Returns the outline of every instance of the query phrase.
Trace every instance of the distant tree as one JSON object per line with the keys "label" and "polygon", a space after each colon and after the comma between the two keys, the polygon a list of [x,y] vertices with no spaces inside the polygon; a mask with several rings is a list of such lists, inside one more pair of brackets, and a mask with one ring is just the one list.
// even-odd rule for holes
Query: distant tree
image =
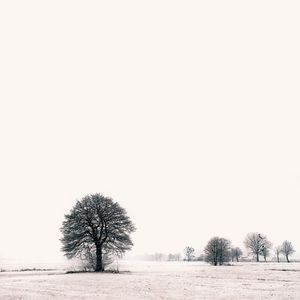
{"label": "distant tree", "polygon": [[205,261],[205,254],[201,254],[197,257],[197,261]]}
{"label": "distant tree", "polygon": [[61,229],[63,236],[61,240],[63,245],[62,250],[68,258],[78,257],[85,260],[89,261],[96,271],[104,271],[105,266],[105,262],[109,262],[111,254],[121,255],[127,250],[131,249],[132,245],[130,234],[136,229],[127,215],[126,211],[116,202],[109,198],[105,197],[100,194],[95,194],[86,196],[76,203],[69,214],[65,215],[65,219]]}
{"label": "distant tree", "polygon": [[167,260],[170,261],[174,261],[174,258],[173,254],[169,253],[171,254],[168,254],[168,256]]}
{"label": "distant tree", "polygon": [[269,257],[270,253],[271,244],[270,247],[263,247],[263,249],[262,249],[260,254],[264,257],[265,262],[267,261],[267,257]]}
{"label": "distant tree", "polygon": [[230,253],[231,257],[231,261],[234,262],[235,256],[234,249],[235,248],[231,249]]}
{"label": "distant tree", "polygon": [[259,262],[259,255],[267,255],[267,250],[268,252],[271,247],[271,243],[268,241],[267,237],[262,235],[262,234],[255,232],[251,233],[248,233],[244,242],[245,247],[247,248],[249,252],[253,254],[256,258],[256,261]]}
{"label": "distant tree", "polygon": [[194,253],[195,251],[193,247],[187,246],[184,250],[184,251],[186,258],[187,261],[191,261],[194,257]]}
{"label": "distant tree", "polygon": [[288,263],[290,262],[289,257],[290,256],[295,252],[294,248],[291,242],[290,242],[286,240],[285,240],[282,245],[281,248],[281,253],[285,256]]}
{"label": "distant tree", "polygon": [[204,250],[205,256],[205,261],[206,261],[216,266],[217,265],[223,265],[225,261],[227,263],[230,259],[231,254],[230,249],[231,242],[228,240],[224,238],[216,237],[212,237],[214,238],[210,239]]}
{"label": "distant tree", "polygon": [[154,260],[157,261],[162,261],[166,259],[164,259],[165,255],[162,253],[155,253],[154,256]]}
{"label": "distant tree", "polygon": [[181,260],[181,256],[180,253],[176,253],[175,255],[174,253],[174,260],[176,261],[180,261]]}
{"label": "distant tree", "polygon": [[172,253],[168,254],[168,258],[167,256],[168,261],[179,261],[180,259],[180,254],[179,253],[173,254]]}
{"label": "distant tree", "polygon": [[276,246],[274,249],[274,251],[276,258],[277,261],[279,264],[280,260],[281,246]]}
{"label": "distant tree", "polygon": [[243,253],[241,249],[238,247],[233,247],[235,248],[231,248],[231,255],[232,263],[235,259],[238,263],[240,257],[241,257]]}

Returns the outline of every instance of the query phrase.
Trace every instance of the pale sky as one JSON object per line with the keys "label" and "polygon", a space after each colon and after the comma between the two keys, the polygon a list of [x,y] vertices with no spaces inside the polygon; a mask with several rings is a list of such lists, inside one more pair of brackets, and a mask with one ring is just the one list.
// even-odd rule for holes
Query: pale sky
{"label": "pale sky", "polygon": [[291,241],[300,254],[299,210],[300,190],[300,39],[300,1],[60,1],[0,1],[0,125],[1,137],[0,160],[0,263],[7,258],[53,260],[61,258],[60,229],[64,214],[69,212],[76,200],[88,194],[99,192],[119,202],[127,211],[138,229],[132,237],[135,245],[132,253],[179,252],[188,244],[201,251],[210,237],[218,235],[231,239],[234,245],[242,247],[245,235],[254,230],[267,235],[276,246],[286,239]]}

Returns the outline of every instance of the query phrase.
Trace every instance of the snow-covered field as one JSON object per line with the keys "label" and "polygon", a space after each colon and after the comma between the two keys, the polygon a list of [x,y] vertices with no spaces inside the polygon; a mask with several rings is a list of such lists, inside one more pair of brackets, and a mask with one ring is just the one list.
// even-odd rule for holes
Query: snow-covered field
{"label": "snow-covered field", "polygon": [[121,299],[178,299],[182,300],[189,299],[237,299],[241,300],[252,299],[300,299],[300,263],[259,263],[240,263],[229,266],[216,267],[196,262],[141,262],[123,261],[119,263],[120,274],[106,273],[87,273],[65,274],[61,271],[31,272],[0,272],[0,299]]}

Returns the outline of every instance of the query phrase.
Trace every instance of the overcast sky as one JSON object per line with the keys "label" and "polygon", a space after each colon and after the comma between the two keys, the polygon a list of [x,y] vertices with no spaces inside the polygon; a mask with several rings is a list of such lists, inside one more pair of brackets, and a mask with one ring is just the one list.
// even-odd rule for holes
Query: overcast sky
{"label": "overcast sky", "polygon": [[124,206],[138,229],[133,236],[135,246],[132,253],[179,252],[188,244],[201,251],[210,237],[220,235],[229,238],[236,246],[241,246],[246,234],[252,231],[264,232],[276,245],[288,238],[300,252],[299,211],[300,189],[300,83],[299,1],[60,1],[0,1],[0,128],[1,132],[0,163],[0,262],[8,258],[23,259],[58,259],[62,256],[59,230],[65,213],[84,195],[98,192],[111,197]]}

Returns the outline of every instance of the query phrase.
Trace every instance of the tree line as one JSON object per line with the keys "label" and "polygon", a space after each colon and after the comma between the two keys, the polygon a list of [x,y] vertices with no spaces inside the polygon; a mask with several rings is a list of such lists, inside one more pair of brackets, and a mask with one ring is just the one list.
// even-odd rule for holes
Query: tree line
{"label": "tree line", "polygon": [[[135,227],[124,208],[110,198],[99,194],[88,195],[77,201],[70,213],[65,215],[61,230],[63,237],[60,239],[63,245],[62,250],[65,254],[67,258],[79,258],[86,264],[85,268],[100,272],[104,271],[106,266],[112,262],[113,257],[118,256],[122,256],[126,251],[131,249],[133,245],[130,234],[135,231]],[[213,237],[208,242],[204,250],[203,260],[215,265],[221,265],[232,260],[238,261],[243,254],[240,248],[232,246],[231,241],[225,238],[219,237]],[[256,232],[248,234],[245,239],[244,244],[249,253],[255,256],[257,263],[262,255],[265,261],[270,254],[272,243],[263,235]],[[280,260],[280,255],[283,254],[287,262],[290,262],[290,257],[295,251],[291,242],[285,241],[279,246],[275,247],[275,253],[278,263]],[[191,247],[186,247],[184,252],[187,261],[194,260],[194,249]],[[180,260],[180,254],[168,254],[168,260],[176,261]],[[163,258],[157,253],[155,256],[158,260]]]}
{"label": "tree line", "polygon": [[[214,265],[222,265],[227,262],[232,261],[238,261],[243,254],[242,250],[238,247],[233,247],[230,240],[220,237],[212,237],[208,242],[204,249],[204,260]],[[271,253],[272,248],[272,244],[265,235],[261,234],[257,232],[251,232],[253,233],[248,233],[244,241],[244,245],[250,255],[252,255],[255,259],[259,263],[261,255],[265,261],[267,261],[267,257],[269,257]],[[290,263],[290,256],[292,256],[295,251],[294,247],[290,241],[285,240],[282,244],[274,248],[274,252],[276,259],[279,264],[280,260],[280,255],[284,255],[286,262]],[[185,255],[187,261],[190,261],[194,259],[194,248],[189,246],[184,249]]]}

